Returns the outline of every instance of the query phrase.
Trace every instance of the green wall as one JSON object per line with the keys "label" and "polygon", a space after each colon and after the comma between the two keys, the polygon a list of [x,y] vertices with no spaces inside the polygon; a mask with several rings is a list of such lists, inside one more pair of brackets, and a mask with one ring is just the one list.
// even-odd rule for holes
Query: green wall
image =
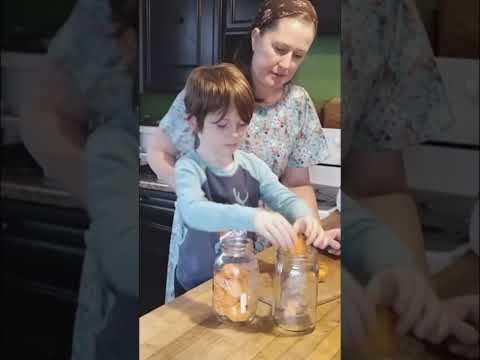
{"label": "green wall", "polygon": [[295,82],[304,87],[317,105],[333,97],[340,97],[341,64],[340,45],[340,36],[323,36],[319,38],[313,43],[308,56],[297,73]]}
{"label": "green wall", "polygon": [[[340,35],[319,36],[313,44],[308,55],[301,67],[297,73],[295,81],[298,84],[306,88],[313,100],[317,106],[326,100],[331,98],[340,96],[341,63],[340,50]],[[155,125],[158,120],[162,118],[167,111],[176,94],[151,94],[144,94],[141,99],[141,107],[144,121],[143,123],[149,125]]]}

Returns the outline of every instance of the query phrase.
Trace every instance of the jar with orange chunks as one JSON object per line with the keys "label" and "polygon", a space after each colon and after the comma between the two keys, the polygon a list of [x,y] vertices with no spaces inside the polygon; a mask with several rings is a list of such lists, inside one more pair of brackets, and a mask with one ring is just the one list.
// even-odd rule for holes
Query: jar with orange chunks
{"label": "jar with orange chunks", "polygon": [[292,249],[285,251],[279,248],[277,251],[277,260],[274,277],[274,291],[272,311],[274,321],[280,328],[297,332],[311,332],[315,327],[318,284],[318,268],[317,253],[315,249],[310,246],[305,246],[305,240],[303,236],[298,236]]}
{"label": "jar with orange chunks", "polygon": [[233,231],[223,235],[221,242],[221,252],[215,261],[213,272],[213,308],[218,318],[223,322],[242,323],[251,323],[255,318],[258,300],[259,274],[258,263],[253,251],[253,245],[251,240],[247,238],[247,232]]}

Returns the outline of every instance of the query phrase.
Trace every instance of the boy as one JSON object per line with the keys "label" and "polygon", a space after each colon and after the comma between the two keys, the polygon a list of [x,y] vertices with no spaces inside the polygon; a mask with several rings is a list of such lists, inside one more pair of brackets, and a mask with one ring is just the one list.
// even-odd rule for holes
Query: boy
{"label": "boy", "polygon": [[[248,154],[237,149],[242,141],[255,107],[255,98],[247,80],[237,68],[230,64],[220,64],[208,67],[200,67],[193,70],[187,81],[186,87],[185,102],[189,122],[197,138],[195,150],[187,153],[177,161],[175,168],[177,199],[177,206],[185,226],[183,240],[179,248],[179,255],[175,273],[175,295],[178,296],[212,277],[212,267],[216,254],[220,231],[231,230],[255,231],[266,238],[269,242],[285,249],[292,246],[295,228],[304,229],[308,244],[319,243],[321,248],[325,248],[322,228],[306,204],[281,184],[266,164],[252,154]],[[264,201],[274,212],[259,208],[259,200]],[[296,223],[293,228],[289,221]]]}

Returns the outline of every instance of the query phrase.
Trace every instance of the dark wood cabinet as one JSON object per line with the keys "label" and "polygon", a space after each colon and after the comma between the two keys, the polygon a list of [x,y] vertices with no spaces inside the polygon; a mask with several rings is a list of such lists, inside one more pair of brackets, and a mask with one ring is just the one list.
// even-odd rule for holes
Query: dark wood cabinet
{"label": "dark wood cabinet", "polygon": [[224,33],[230,33],[240,31],[244,31],[248,32],[256,16],[258,8],[261,3],[261,0],[228,0],[224,1],[225,11],[225,22]]}
{"label": "dark wood cabinet", "polygon": [[2,199],[2,234],[1,247],[2,277],[2,297],[4,301],[2,308],[2,318],[4,333],[2,347],[6,352],[13,351],[17,358],[33,357],[46,359],[67,359],[70,355],[74,321],[84,253],[85,249],[83,238],[89,222],[86,213],[79,209],[67,209],[30,203],[17,200]]}
{"label": "dark wood cabinet", "polygon": [[[29,357],[53,360],[68,359],[70,355],[80,279],[85,249],[84,236],[89,224],[88,216],[83,210],[62,208],[2,198],[2,222],[1,247],[2,280],[1,287],[3,304],[2,309],[2,352],[15,354],[17,358],[25,358]],[[140,189],[140,316],[164,304],[169,247],[174,210],[175,194],[167,192]]]}
{"label": "dark wood cabinet", "polygon": [[[141,0],[142,8],[140,26],[140,92],[150,92],[177,93],[184,87],[185,81],[192,69],[201,65],[208,65],[224,61],[231,61],[234,52],[241,42],[248,38],[250,28],[257,14],[258,8],[263,0],[190,0],[168,1]],[[319,16],[319,34],[340,34],[340,2],[327,0],[312,0]]]}
{"label": "dark wood cabinet", "polygon": [[[263,1],[261,0],[223,0],[224,14],[224,19],[223,35],[241,31],[245,33],[249,31],[257,15],[258,10]],[[316,10],[319,20],[318,34],[339,34],[341,30],[341,2],[328,0],[311,0],[312,3]]]}
{"label": "dark wood cabinet", "polygon": [[175,195],[172,193],[141,189],[140,194],[140,316],[164,304],[166,282],[168,261],[170,240],[173,220]]}
{"label": "dark wood cabinet", "polygon": [[437,34],[436,55],[443,57],[478,59],[480,58],[480,51],[479,32],[480,34],[479,11],[480,6],[478,0],[466,0],[459,2],[441,0],[438,2],[437,23]]}
{"label": "dark wood cabinet", "polygon": [[185,80],[192,69],[200,65],[214,64],[218,58],[219,15],[221,0],[189,0],[167,1],[144,0],[143,4],[141,24],[141,54],[143,69],[143,82],[143,90],[158,92],[177,92],[183,88]]}

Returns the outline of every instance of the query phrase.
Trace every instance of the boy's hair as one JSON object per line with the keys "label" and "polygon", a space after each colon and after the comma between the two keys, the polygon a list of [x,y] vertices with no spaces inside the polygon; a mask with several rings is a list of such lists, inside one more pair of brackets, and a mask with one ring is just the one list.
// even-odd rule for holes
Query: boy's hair
{"label": "boy's hair", "polygon": [[221,117],[225,116],[229,109],[230,105],[234,105],[243,122],[249,124],[255,108],[255,100],[253,92],[248,81],[240,70],[232,64],[226,63],[222,63],[217,65],[196,67],[187,78],[185,98],[186,113],[191,116],[195,116],[197,120],[197,131],[203,130],[204,120],[208,113],[212,113],[221,112]]}

